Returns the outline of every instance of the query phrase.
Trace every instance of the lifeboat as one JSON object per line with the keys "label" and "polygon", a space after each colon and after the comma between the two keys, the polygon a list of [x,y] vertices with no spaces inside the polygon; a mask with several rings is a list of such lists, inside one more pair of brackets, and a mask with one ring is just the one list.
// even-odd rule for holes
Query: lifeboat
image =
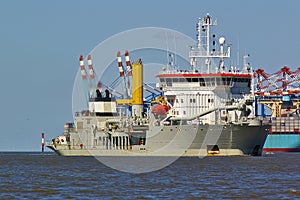
{"label": "lifeboat", "polygon": [[153,113],[157,115],[166,115],[168,111],[168,109],[169,109],[167,105],[162,105],[158,104],[154,106],[152,110],[152,114]]}

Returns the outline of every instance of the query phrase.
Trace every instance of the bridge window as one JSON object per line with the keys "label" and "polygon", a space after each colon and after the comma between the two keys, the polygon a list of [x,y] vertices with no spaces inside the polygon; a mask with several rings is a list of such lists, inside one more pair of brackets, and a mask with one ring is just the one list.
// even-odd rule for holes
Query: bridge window
{"label": "bridge window", "polygon": [[218,85],[222,85],[221,79],[220,78],[216,78],[217,84]]}
{"label": "bridge window", "polygon": [[183,78],[179,78],[179,82],[182,82],[180,83],[185,82],[187,81]]}
{"label": "bridge window", "polygon": [[201,86],[205,86],[205,82],[203,78],[201,78],[199,79],[200,85]]}
{"label": "bridge window", "polygon": [[199,81],[198,78],[192,78],[192,82],[198,82]]}
{"label": "bridge window", "polygon": [[166,78],[166,85],[168,86],[172,86],[172,78]]}
{"label": "bridge window", "polygon": [[222,78],[223,85],[230,85],[230,82],[231,78]]}

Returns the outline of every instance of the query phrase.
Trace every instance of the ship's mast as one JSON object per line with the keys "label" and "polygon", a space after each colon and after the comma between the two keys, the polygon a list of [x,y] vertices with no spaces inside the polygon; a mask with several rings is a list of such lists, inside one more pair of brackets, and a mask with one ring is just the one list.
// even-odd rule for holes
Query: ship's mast
{"label": "ship's mast", "polygon": [[[197,25],[197,33],[198,31],[197,38],[197,46],[191,46],[190,49],[189,55],[191,67],[195,72],[197,64],[197,59],[205,59],[205,63],[207,71],[207,73],[211,73],[211,67],[212,65],[211,60],[215,58],[219,58],[220,59],[218,68],[218,72],[224,72],[225,70],[224,62],[224,58],[229,58],[230,56],[230,45],[227,45],[227,51],[224,51],[225,39],[224,37],[220,37],[219,40],[219,46],[220,50],[218,52],[216,49],[216,41],[215,43],[216,36],[215,34],[211,35],[211,26],[216,26],[218,22],[212,20],[209,14],[207,14],[203,19],[199,18]],[[211,38],[212,40],[212,45],[211,42]]]}
{"label": "ship's mast", "polygon": [[250,70],[249,63],[247,62],[247,58],[251,55],[247,54],[243,56],[243,71],[245,72],[249,72]]}

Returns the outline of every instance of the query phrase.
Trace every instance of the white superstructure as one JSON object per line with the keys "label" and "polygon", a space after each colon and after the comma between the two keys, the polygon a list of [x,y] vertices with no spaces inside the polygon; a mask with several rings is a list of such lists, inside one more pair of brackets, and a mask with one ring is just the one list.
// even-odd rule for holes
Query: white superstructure
{"label": "white superstructure", "polygon": [[[254,98],[250,95],[252,75],[253,76],[251,68],[247,66],[241,71],[235,67],[225,65],[225,59],[230,57],[230,45],[226,45],[224,36],[218,37],[212,31],[212,27],[218,24],[207,14],[203,19],[199,19],[197,26],[197,39],[198,41],[196,46],[191,46],[189,54],[191,66],[191,70],[185,70],[165,69],[157,76],[160,80],[166,99],[172,106],[169,115],[179,118],[189,118],[217,107],[221,107],[209,114],[200,117],[201,122],[211,124],[216,124],[220,123],[220,119],[226,119],[229,121],[238,121],[242,114],[241,111],[234,110],[232,111],[221,109],[222,107],[238,105],[242,99],[249,98],[249,100]],[[249,104],[249,113],[253,110]]]}

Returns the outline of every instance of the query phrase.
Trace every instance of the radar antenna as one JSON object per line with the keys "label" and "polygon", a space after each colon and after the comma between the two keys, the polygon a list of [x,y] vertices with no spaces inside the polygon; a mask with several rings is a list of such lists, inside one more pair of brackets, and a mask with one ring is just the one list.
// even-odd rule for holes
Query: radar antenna
{"label": "radar antenna", "polygon": [[[224,50],[225,42],[225,38],[220,36],[219,41],[219,51],[217,51],[215,46],[216,44],[215,40],[217,35],[213,34],[211,36],[211,27],[217,25],[217,20],[213,21],[209,14],[207,14],[202,20],[200,17],[197,23],[197,44],[196,46],[192,46],[191,45],[189,54],[190,62],[193,71],[197,70],[195,69],[197,64],[197,59],[205,59],[205,62],[207,73],[211,73],[211,67],[212,63],[211,59],[215,58],[219,58],[220,59],[220,63],[218,67],[218,72],[224,72],[225,70],[224,58],[230,58],[230,49],[231,45],[227,44],[227,50]],[[212,38],[212,42],[210,41]]]}

